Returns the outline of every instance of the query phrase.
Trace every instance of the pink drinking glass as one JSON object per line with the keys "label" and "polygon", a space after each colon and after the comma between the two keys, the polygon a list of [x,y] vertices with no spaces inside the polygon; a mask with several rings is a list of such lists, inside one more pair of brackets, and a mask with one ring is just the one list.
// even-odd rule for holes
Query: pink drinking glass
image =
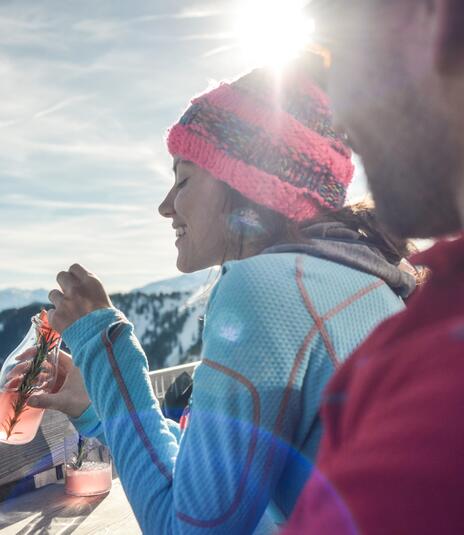
{"label": "pink drinking glass", "polygon": [[77,433],[71,424],[65,436],[65,493],[76,496],[91,496],[105,494],[110,491],[112,484],[112,466],[110,454],[108,448],[97,439],[93,437],[89,438],[83,437]]}

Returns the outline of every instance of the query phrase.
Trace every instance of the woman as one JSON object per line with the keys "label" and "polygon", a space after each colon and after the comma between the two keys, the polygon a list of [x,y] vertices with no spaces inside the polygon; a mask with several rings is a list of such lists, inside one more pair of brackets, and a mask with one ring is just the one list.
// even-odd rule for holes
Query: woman
{"label": "woman", "polygon": [[[321,434],[318,410],[322,389],[333,372],[378,323],[403,307],[401,298],[414,288],[414,279],[397,267],[402,256],[382,233],[375,235],[369,211],[357,215],[353,209],[344,209],[331,218],[327,211],[342,208],[353,170],[349,150],[333,129],[326,96],[310,79],[307,67],[299,63],[287,72],[277,94],[274,76],[266,70],[256,70],[231,84],[224,84],[196,99],[169,133],[168,146],[174,162],[175,182],[160,207],[160,214],[171,219],[177,236],[178,268],[185,272],[222,264],[222,276],[212,291],[207,308],[203,337],[202,363],[195,374],[189,418],[182,436],[177,425],[162,416],[150,385],[146,358],[127,320],[115,309],[98,279],[77,264],[56,277],[62,289],[49,293],[56,310],[50,312],[50,322],[63,336],[84,379],[92,404],[79,394],[80,403],[67,408],[81,430],[90,434],[103,432],[130,502],[144,533],[253,533],[270,502],[283,518],[288,517],[311,470]],[[67,391],[79,390],[77,378]]]}

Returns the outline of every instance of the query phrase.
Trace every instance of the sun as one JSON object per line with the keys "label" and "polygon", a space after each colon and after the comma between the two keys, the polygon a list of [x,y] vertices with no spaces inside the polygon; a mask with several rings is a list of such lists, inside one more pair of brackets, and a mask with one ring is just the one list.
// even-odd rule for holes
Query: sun
{"label": "sun", "polygon": [[311,37],[314,30],[314,24],[304,11],[308,0],[244,0],[236,16],[235,33],[240,47],[246,59],[254,65],[268,65],[278,69],[282,68],[285,64],[303,50],[311,41]]}

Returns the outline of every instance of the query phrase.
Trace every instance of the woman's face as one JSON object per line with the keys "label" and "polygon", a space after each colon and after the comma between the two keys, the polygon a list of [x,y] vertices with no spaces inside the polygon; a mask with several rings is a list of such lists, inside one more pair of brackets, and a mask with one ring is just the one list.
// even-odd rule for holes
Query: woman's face
{"label": "woman's face", "polygon": [[163,216],[172,219],[172,225],[176,233],[176,239],[175,244],[178,250],[177,267],[181,272],[191,272],[222,263],[226,249],[226,219],[227,190],[223,183],[215,179],[206,171],[190,162],[174,158],[175,183],[159,207],[159,213]]}

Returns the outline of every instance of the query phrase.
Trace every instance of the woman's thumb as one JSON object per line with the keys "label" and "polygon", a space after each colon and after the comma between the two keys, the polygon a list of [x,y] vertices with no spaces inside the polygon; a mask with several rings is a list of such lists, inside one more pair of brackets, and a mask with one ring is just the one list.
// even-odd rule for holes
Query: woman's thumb
{"label": "woman's thumb", "polygon": [[63,406],[63,401],[62,397],[59,393],[53,394],[43,393],[30,396],[27,403],[30,406],[36,408],[51,409],[58,410],[62,410]]}

